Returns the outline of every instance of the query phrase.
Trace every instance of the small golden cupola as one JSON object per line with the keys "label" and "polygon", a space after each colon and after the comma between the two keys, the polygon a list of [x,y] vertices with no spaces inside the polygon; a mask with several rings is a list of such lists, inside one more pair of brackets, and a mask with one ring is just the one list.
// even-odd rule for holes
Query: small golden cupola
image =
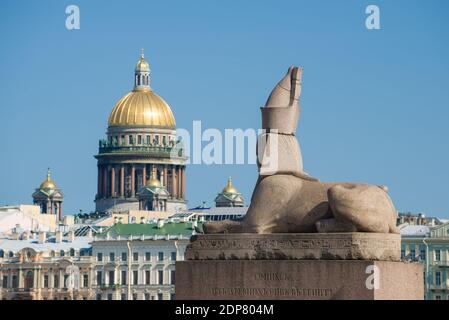
{"label": "small golden cupola", "polygon": [[51,214],[56,216],[60,222],[62,218],[62,210],[63,194],[60,189],[57,188],[54,182],[51,177],[51,173],[50,169],[48,169],[46,178],[35,191],[32,195],[34,205],[39,205],[41,214]]}
{"label": "small golden cupola", "polygon": [[232,179],[233,178],[229,177],[227,183],[227,184],[224,188],[221,193],[219,193],[215,199],[216,207],[243,207],[244,205],[244,199],[241,193],[239,193],[232,183]]}
{"label": "small golden cupola", "polygon": [[55,190],[57,189],[55,184],[51,178],[51,172],[49,168],[48,168],[47,172],[47,176],[45,180],[41,183],[39,189],[48,190]]}

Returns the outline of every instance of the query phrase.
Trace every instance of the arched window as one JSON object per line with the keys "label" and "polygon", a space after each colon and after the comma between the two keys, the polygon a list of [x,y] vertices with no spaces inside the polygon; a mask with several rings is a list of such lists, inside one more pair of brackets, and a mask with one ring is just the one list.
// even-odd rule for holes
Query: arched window
{"label": "arched window", "polygon": [[75,256],[75,251],[72,247],[70,250],[70,256],[73,257]]}
{"label": "arched window", "polygon": [[9,253],[9,258],[15,257],[14,256],[14,254],[11,250]]}
{"label": "arched window", "polygon": [[65,254],[64,250],[62,250],[61,249],[60,254],[61,257],[65,256]]}

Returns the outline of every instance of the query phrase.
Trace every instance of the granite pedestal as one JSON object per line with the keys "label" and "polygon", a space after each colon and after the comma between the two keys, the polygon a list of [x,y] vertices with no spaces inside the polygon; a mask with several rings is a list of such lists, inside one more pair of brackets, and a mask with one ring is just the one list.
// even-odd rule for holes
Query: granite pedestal
{"label": "granite pedestal", "polygon": [[302,300],[321,299],[414,299],[419,300],[424,298],[423,277],[423,269],[421,264],[400,262],[400,235],[392,234],[357,233],[333,234],[272,234],[268,235],[246,234],[198,235],[193,237],[186,251],[186,260],[176,262],[176,298],[180,300],[193,300],[216,299],[221,300],[298,299]]}

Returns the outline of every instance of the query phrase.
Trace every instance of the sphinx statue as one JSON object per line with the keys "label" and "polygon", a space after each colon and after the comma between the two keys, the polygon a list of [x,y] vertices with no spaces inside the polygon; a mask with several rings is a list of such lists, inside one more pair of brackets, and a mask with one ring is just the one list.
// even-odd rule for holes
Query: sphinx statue
{"label": "sphinx statue", "polygon": [[259,174],[251,199],[251,203],[246,215],[241,220],[227,220],[216,222],[208,222],[203,225],[203,231],[208,234],[219,233],[255,233],[259,234],[282,233],[308,233],[361,232],[384,233],[400,233],[396,227],[397,212],[390,198],[386,187],[359,183],[332,183],[322,182],[304,172],[300,147],[295,135],[296,128],[300,115],[300,106],[299,101],[301,90],[302,68],[290,67],[287,73],[271,92],[265,106],[261,108],[263,133],[259,136],[257,151]]}

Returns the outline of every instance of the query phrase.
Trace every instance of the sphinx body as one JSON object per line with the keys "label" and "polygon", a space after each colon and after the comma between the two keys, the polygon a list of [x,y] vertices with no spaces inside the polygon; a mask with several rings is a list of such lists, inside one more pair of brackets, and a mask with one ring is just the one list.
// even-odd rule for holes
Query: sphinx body
{"label": "sphinx body", "polygon": [[267,131],[259,136],[257,149],[259,176],[251,200],[251,204],[245,216],[239,221],[226,220],[218,222],[209,222],[204,224],[203,229],[205,233],[292,233],[325,232],[361,232],[398,233],[396,226],[397,213],[385,187],[354,183],[324,183],[310,176],[303,171],[302,158],[299,144],[295,136],[296,127],[300,114],[299,98],[301,91],[302,69],[290,67],[285,76],[272,91],[262,112],[262,128]]}

